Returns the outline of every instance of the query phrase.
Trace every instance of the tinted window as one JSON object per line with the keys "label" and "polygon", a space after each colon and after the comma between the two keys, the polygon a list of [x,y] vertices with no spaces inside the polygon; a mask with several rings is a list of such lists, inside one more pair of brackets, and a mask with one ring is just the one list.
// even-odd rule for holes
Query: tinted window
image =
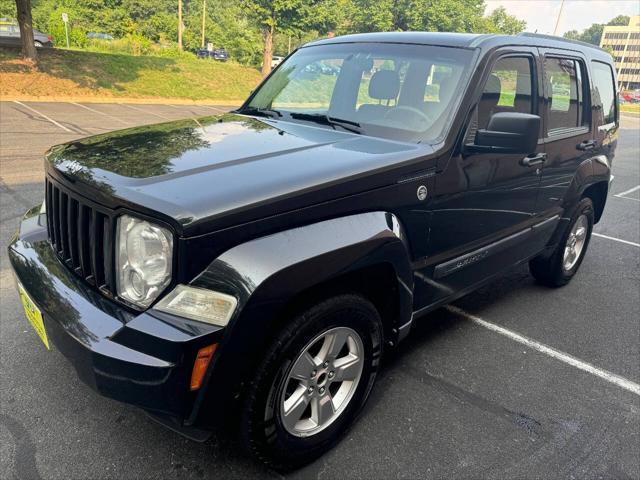
{"label": "tinted window", "polygon": [[478,128],[486,128],[491,115],[500,112],[534,113],[532,98],[532,73],[531,60],[526,57],[505,57],[496,62],[486,82],[478,107]]}
{"label": "tinted window", "polygon": [[593,102],[594,107],[601,109],[603,117],[602,124],[614,123],[616,121],[615,100],[615,84],[613,71],[609,65],[599,62],[592,62],[593,82],[594,97]]}
{"label": "tinted window", "polygon": [[582,64],[574,60],[558,58],[546,58],[545,63],[545,79],[549,100],[547,111],[547,123],[549,131],[579,127],[583,125],[584,99],[582,79]]}

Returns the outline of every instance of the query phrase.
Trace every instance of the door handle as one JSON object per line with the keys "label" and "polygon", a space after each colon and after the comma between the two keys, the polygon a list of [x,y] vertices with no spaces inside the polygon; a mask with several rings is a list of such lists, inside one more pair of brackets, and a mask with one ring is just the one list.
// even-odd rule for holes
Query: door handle
{"label": "door handle", "polygon": [[539,153],[535,154],[531,154],[533,155],[524,157],[521,161],[521,165],[530,167],[535,166],[541,165],[541,164],[545,163],[547,157],[547,153]]}
{"label": "door handle", "polygon": [[586,140],[578,144],[576,148],[579,150],[585,151],[590,150],[596,147],[597,144],[595,140]]}

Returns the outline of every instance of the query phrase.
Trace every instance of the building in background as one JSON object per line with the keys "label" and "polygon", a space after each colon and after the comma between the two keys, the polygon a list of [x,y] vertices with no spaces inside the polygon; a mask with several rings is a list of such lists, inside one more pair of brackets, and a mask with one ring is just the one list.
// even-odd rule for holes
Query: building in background
{"label": "building in background", "polygon": [[619,86],[623,90],[631,90],[640,88],[640,16],[631,16],[628,26],[605,26],[601,39],[600,46],[611,51],[615,62],[615,66],[617,70]]}

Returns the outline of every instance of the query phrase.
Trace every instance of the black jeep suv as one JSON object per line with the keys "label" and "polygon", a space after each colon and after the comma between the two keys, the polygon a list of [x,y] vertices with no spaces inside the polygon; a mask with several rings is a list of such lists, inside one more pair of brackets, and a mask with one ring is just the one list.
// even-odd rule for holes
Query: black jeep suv
{"label": "black jeep suv", "polygon": [[384,351],[400,343],[420,316],[475,289],[516,264],[527,262],[538,281],[557,288],[575,276],[587,249],[593,225],[601,219],[608,191],[619,122],[614,68],[609,53],[585,44],[537,35],[506,36],[422,33],[379,33],[332,38],[305,45],[277,67],[237,112],[129,129],[53,147],[46,158],[45,202],[27,213],[8,251],[27,316],[48,348],[52,343],[72,361],[82,379],[101,394],[141,407],[157,419],[188,436],[202,440],[221,419],[234,426],[250,450],[276,468],[295,467],[313,459],[332,446],[356,416],[371,391]]}

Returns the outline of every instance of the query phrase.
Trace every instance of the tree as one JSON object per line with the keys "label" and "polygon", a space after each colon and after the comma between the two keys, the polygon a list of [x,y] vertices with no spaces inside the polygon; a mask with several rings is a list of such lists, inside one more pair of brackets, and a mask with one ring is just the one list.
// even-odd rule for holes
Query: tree
{"label": "tree", "polygon": [[[606,24],[599,24],[595,23],[581,32],[572,29],[564,34],[564,38],[572,39],[581,41],[595,45],[600,45],[601,39],[605,25]],[[629,22],[629,16],[619,15],[607,22],[606,26],[626,26]]]}
{"label": "tree", "polygon": [[37,60],[37,53],[34,41],[31,7],[31,0],[16,0],[16,8],[17,18],[19,26],[22,46],[22,54],[25,59],[35,63]]}
{"label": "tree", "polygon": [[273,52],[273,38],[277,29],[288,31],[292,31],[304,29],[312,29],[314,25],[325,25],[327,21],[327,10],[323,8],[323,0],[244,0],[243,4],[260,27],[263,40],[262,76],[268,75],[271,70],[271,64]]}
{"label": "tree", "polygon": [[508,14],[505,8],[501,6],[495,9],[488,16],[481,18],[478,25],[479,27],[476,31],[484,33],[498,33],[514,35],[523,31],[526,27],[526,22]]}
{"label": "tree", "polygon": [[2,0],[0,3],[0,18],[5,18],[16,19],[16,5],[15,1],[11,0]]}
{"label": "tree", "polygon": [[350,23],[347,19],[346,32],[338,32],[343,33],[378,31],[405,31],[409,30],[432,31],[473,32],[515,34],[524,30],[526,23],[507,13],[503,7],[498,7],[488,16],[483,16],[485,7],[484,0],[351,0]]}
{"label": "tree", "polygon": [[618,15],[611,20],[606,24],[609,26],[626,26],[629,24],[630,18],[629,16],[623,15]]}

